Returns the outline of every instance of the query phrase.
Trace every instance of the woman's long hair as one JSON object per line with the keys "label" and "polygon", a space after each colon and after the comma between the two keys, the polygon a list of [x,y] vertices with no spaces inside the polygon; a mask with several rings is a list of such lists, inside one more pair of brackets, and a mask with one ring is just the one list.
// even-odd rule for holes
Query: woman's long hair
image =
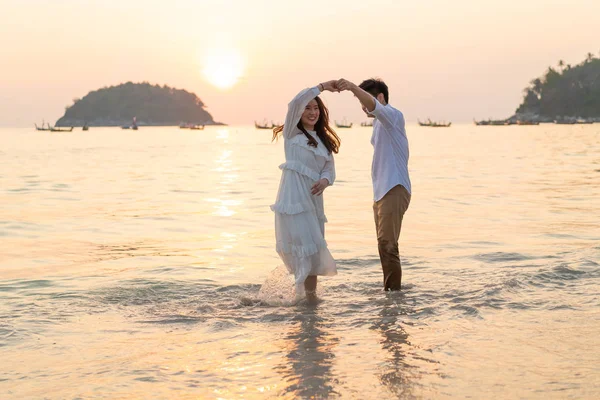
{"label": "woman's long hair", "polygon": [[[328,111],[321,99],[317,96],[315,99],[318,105],[320,114],[315,126],[315,131],[327,149],[329,153],[338,153],[341,141],[335,132],[329,125],[329,116]],[[306,131],[300,119],[297,126],[304,134],[308,139],[308,145],[315,147],[318,147],[318,142]],[[284,128],[284,124],[273,129],[273,136],[272,141],[275,141],[282,132]]]}

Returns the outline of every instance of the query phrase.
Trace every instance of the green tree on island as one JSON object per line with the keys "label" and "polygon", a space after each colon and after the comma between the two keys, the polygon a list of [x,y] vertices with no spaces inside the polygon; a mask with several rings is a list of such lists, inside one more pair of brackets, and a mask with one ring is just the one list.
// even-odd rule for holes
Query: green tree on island
{"label": "green tree on island", "polygon": [[600,59],[595,57],[592,53],[588,53],[584,61],[573,67],[569,64],[565,65],[564,61],[560,60],[558,64],[559,70],[549,67],[544,75],[531,81],[529,86],[524,91],[524,98],[522,103],[516,111],[517,115],[524,115],[537,116],[538,119],[549,120],[562,117],[600,118]]}

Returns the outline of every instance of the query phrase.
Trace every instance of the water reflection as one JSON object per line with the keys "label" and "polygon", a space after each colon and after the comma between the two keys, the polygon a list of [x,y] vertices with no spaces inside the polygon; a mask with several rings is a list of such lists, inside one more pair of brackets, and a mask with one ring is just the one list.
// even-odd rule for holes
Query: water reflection
{"label": "water reflection", "polygon": [[214,171],[221,172],[227,172],[231,170],[232,162],[232,158],[231,160],[232,150],[228,150],[224,149],[215,159],[216,169],[215,167]]}
{"label": "water reflection", "polygon": [[213,208],[215,209],[213,215],[224,217],[230,217],[236,214],[237,212],[235,209],[235,207],[240,205],[242,202],[238,200],[229,199],[213,198],[207,198],[206,201],[214,204]]}
{"label": "water reflection", "polygon": [[[231,217],[238,212],[234,209],[243,202],[233,199],[227,194],[231,185],[235,185],[239,179],[238,169],[234,165],[232,157],[233,151],[225,149],[216,156],[214,163],[215,167],[212,171],[216,172],[213,193],[222,194],[220,198],[209,198],[205,200],[214,204],[215,202],[213,215],[225,217]],[[228,135],[226,129],[224,134]]]}
{"label": "water reflection", "polygon": [[284,349],[287,353],[282,362],[276,369],[283,376],[286,386],[284,390],[286,395],[292,395],[296,398],[327,398],[331,395],[336,395],[333,385],[336,381],[331,370],[334,363],[334,349],[340,340],[328,331],[332,323],[329,319],[322,318],[317,307],[308,307],[305,311],[299,314],[295,319],[301,321],[294,324],[284,339]]}
{"label": "water reflection", "polygon": [[221,128],[217,130],[217,133],[216,138],[223,141],[224,143],[228,143],[229,135],[229,130],[226,128]]}
{"label": "water reflection", "polygon": [[231,185],[237,182],[239,175],[237,172],[239,169],[234,166],[233,159],[233,151],[225,149],[215,158],[215,163],[216,167],[212,170],[218,172],[218,184],[221,186],[226,186]]}
{"label": "water reflection", "polygon": [[401,324],[399,317],[408,313],[407,306],[403,303],[404,297],[402,293],[391,293],[386,295],[379,316],[376,320],[371,329],[381,332],[382,338],[380,342],[383,350],[387,352],[388,356],[382,365],[379,377],[381,384],[386,387],[392,393],[399,398],[412,398],[415,396],[413,392],[415,370],[416,366],[411,366],[408,362],[407,358],[410,347],[409,336]]}

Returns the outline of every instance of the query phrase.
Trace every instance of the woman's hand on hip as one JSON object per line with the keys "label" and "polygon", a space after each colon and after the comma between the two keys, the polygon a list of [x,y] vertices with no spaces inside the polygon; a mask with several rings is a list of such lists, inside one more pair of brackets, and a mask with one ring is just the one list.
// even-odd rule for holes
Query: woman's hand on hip
{"label": "woman's hand on hip", "polygon": [[312,186],[311,190],[311,194],[314,195],[320,196],[323,192],[329,185],[329,181],[325,178],[323,178],[319,180]]}

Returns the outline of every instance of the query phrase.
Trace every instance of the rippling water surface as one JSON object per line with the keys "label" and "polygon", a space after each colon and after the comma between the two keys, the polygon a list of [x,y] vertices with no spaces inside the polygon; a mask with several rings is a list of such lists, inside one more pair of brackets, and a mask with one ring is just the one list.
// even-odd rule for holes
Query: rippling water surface
{"label": "rippling water surface", "polygon": [[0,129],[0,398],[388,398],[600,398],[600,124],[581,126],[476,127],[462,124],[445,129],[408,128],[411,151],[412,202],[404,220],[401,244],[405,291],[393,294],[383,293],[371,206],[370,164],[372,153],[369,128],[341,130],[342,148],[336,159],[338,181],[326,190],[327,240],[338,265],[338,276],[320,280],[321,303],[281,306],[258,298],[264,281],[286,283],[274,270],[280,263],[274,249],[273,216],[268,206],[274,201],[283,157],[282,143],[270,144],[268,132],[246,127],[208,127],[203,132],[166,128],[142,128],[137,132],[106,128],[52,134],[24,129]]}

